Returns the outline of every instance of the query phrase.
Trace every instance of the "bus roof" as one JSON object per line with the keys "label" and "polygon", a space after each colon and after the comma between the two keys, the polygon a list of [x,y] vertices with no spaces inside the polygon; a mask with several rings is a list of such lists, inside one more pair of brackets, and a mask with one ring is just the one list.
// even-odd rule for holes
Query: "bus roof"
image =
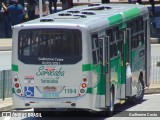
{"label": "bus roof", "polygon": [[110,26],[118,24],[124,21],[132,19],[139,16],[143,14],[145,14],[145,17],[148,17],[148,11],[147,7],[143,5],[133,4],[89,4],[91,5],[86,5],[74,7],[70,9],[65,10],[57,13],[46,16],[42,18],[40,18],[24,23],[25,24],[37,24],[41,22],[42,22],[45,24],[53,24],[68,25],[82,25],[90,27],[92,29],[93,29],[98,26],[100,27],[105,26]]}

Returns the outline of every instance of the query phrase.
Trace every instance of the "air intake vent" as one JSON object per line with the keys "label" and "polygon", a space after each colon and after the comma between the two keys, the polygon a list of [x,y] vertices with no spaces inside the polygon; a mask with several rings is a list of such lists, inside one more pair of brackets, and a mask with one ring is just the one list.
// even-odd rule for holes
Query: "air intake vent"
{"label": "air intake vent", "polygon": [[72,14],[70,13],[62,13],[58,14],[58,16],[72,16]]}
{"label": "air intake vent", "polygon": [[51,18],[44,18],[39,20],[41,21],[39,22],[53,22],[55,20]]}
{"label": "air intake vent", "polygon": [[90,7],[95,6],[99,6],[101,4],[96,3],[92,3],[88,5]]}
{"label": "air intake vent", "polygon": [[80,13],[83,13],[81,14],[90,15],[95,15],[95,13],[93,12],[84,11]]}
{"label": "air intake vent", "polygon": [[72,16],[78,16],[82,18],[86,18],[88,16],[81,14],[76,14]]}
{"label": "air intake vent", "polygon": [[94,10],[98,10],[111,9],[111,7],[107,6],[99,6],[95,7],[91,7],[83,10],[89,10],[87,11]]}
{"label": "air intake vent", "polygon": [[107,6],[104,7],[107,9],[111,9],[111,7]]}
{"label": "air intake vent", "polygon": [[76,10],[71,10],[66,12],[70,13],[80,13],[80,11]]}
{"label": "air intake vent", "polygon": [[98,7],[94,7],[86,9],[87,10],[104,10],[106,8],[104,6],[100,6]]}
{"label": "air intake vent", "polygon": [[75,16],[71,15],[73,16],[55,16],[54,19],[79,19],[81,17],[79,16]]}

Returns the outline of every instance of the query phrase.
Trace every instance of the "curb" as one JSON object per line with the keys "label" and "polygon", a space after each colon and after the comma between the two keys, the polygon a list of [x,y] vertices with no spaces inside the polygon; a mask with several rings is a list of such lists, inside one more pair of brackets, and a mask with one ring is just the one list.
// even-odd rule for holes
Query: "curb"
{"label": "curb", "polygon": [[155,44],[160,43],[160,38],[150,38],[151,42],[151,44]]}
{"label": "curb", "polygon": [[146,88],[144,92],[144,94],[155,94],[160,93],[160,88]]}
{"label": "curb", "polygon": [[0,51],[11,51],[12,49],[12,38],[0,38]]}
{"label": "curb", "polygon": [[1,108],[0,106],[0,112],[7,111],[9,111],[13,109],[12,101],[12,97],[8,98],[3,99],[5,100],[0,99],[0,102],[1,106],[0,104]]}
{"label": "curb", "polygon": [[13,109],[13,105],[11,105],[4,107],[0,108],[0,111],[3,111],[1,112],[5,111],[9,111]]}
{"label": "curb", "polygon": [[11,51],[12,50],[12,46],[0,46],[0,51]]}

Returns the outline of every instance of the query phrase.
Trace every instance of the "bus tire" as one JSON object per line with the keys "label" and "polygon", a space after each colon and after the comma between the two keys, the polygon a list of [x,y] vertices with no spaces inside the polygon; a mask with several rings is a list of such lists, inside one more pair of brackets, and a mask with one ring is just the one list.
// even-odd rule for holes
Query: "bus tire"
{"label": "bus tire", "polygon": [[144,93],[144,84],[143,79],[141,79],[138,81],[137,94],[134,96],[133,97],[132,102],[135,104],[139,104],[143,101]]}
{"label": "bus tire", "polygon": [[113,114],[114,112],[114,89],[113,86],[110,90],[110,105],[107,110],[107,114],[110,118]]}

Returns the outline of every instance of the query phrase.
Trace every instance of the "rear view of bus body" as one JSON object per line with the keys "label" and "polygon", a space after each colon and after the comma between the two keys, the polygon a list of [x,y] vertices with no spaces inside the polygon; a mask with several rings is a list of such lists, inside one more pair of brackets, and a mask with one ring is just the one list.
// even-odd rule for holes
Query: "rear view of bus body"
{"label": "rear view of bus body", "polygon": [[[99,111],[105,111],[106,107],[111,113],[114,109],[114,104],[119,103],[120,100],[132,99],[136,95],[135,99],[142,101],[144,88],[145,86],[149,86],[150,50],[148,12],[148,10],[145,6],[129,4],[92,4],[87,6],[79,6],[54,14],[17,25],[13,27],[13,41],[12,64],[12,72],[13,86],[12,90],[13,94],[13,108],[72,108]],[[130,83],[126,82],[126,62],[129,61],[132,74]],[[128,88],[132,91],[126,94]],[[142,84],[144,86],[138,88],[137,86],[141,86]]]}

